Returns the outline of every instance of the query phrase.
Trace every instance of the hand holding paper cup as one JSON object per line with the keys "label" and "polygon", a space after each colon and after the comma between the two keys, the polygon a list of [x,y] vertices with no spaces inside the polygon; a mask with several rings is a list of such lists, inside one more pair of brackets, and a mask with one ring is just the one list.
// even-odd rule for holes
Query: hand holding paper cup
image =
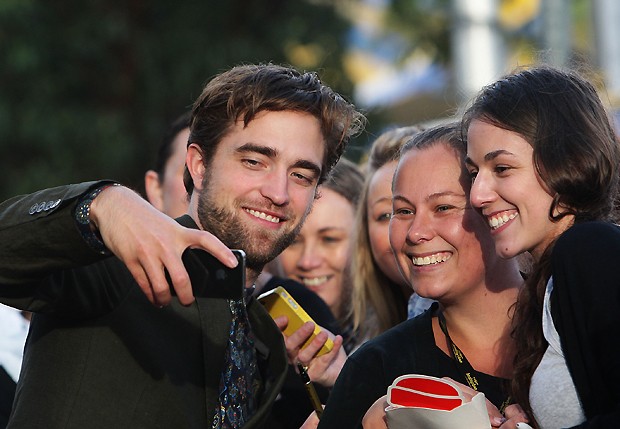
{"label": "hand holding paper cup", "polygon": [[486,400],[483,393],[478,393],[469,401],[457,385],[447,380],[429,376],[412,374],[398,377],[388,389],[388,396],[387,400],[389,405],[386,409],[386,418],[389,429],[402,429],[414,427],[418,429],[452,429],[458,427],[465,427],[469,429],[491,429],[490,423],[486,407]]}

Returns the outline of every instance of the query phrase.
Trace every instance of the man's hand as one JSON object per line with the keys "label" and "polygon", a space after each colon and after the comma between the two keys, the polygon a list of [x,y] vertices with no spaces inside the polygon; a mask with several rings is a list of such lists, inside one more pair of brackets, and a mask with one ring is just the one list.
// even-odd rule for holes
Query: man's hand
{"label": "man's hand", "polygon": [[[343,338],[339,335],[335,336],[325,328],[321,328],[321,332],[303,349],[300,348],[312,334],[314,330],[315,324],[311,322],[307,322],[289,336],[284,335],[289,362],[293,364],[300,363],[308,368],[308,374],[311,380],[328,388],[333,386],[347,358],[347,356],[342,346]],[[330,352],[318,357],[316,355],[328,339],[332,338],[334,344],[333,348]],[[277,325],[282,331],[286,328],[288,321],[286,317],[282,316],[275,319]]]}
{"label": "man's hand", "polygon": [[218,239],[209,232],[185,228],[172,219],[157,210],[132,190],[119,186],[107,187],[92,203],[90,213],[91,222],[97,227],[107,248],[124,262],[136,281],[147,297],[153,304],[161,306],[169,304],[171,297],[169,285],[166,279],[164,270],[168,271],[175,291],[180,302],[185,305],[191,304],[194,300],[189,276],[182,262],[181,256],[187,248],[201,248],[212,254],[228,267],[235,267],[238,263],[232,252]]}

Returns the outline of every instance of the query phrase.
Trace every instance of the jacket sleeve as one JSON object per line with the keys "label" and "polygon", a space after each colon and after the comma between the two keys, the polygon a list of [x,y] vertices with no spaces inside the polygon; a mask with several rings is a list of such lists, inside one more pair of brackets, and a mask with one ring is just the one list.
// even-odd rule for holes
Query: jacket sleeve
{"label": "jacket sleeve", "polygon": [[[15,197],[0,204],[0,302],[24,310],[49,314],[65,315],[80,318],[107,311],[127,293],[127,285],[133,282],[126,269],[116,258],[108,258],[95,251],[86,243],[76,225],[73,212],[80,198],[91,190],[107,183],[102,181],[52,188],[27,195]],[[110,284],[114,287],[94,287],[100,283]]]}
{"label": "jacket sleeve", "polygon": [[590,222],[573,226],[558,239],[552,255],[552,271],[554,287],[551,297],[552,316],[560,337],[566,361],[588,420],[578,427],[583,428],[605,428],[617,426],[620,419],[620,368],[617,361],[620,354],[620,278],[620,228],[610,223],[598,222]]}
{"label": "jacket sleeve", "polygon": [[79,199],[90,190],[102,185],[107,182],[87,182],[81,184],[58,187],[12,198],[0,204],[0,285],[19,284],[39,279],[55,270],[88,264],[103,258],[87,245],[77,228],[73,213]]}

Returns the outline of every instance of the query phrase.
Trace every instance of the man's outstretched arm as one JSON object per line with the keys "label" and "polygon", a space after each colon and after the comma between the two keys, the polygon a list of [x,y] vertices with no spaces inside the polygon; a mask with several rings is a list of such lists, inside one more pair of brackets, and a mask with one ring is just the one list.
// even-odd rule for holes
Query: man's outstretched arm
{"label": "man's outstretched arm", "polygon": [[[92,263],[104,257],[106,252],[102,252],[85,239],[84,225],[79,226],[76,216],[76,207],[81,210],[82,217],[87,216],[91,224],[87,225],[95,235],[100,237],[106,248],[124,262],[150,301],[157,305],[167,305],[171,297],[164,270],[168,271],[179,300],[184,304],[189,304],[194,300],[189,277],[182,263],[181,256],[187,247],[204,249],[215,256],[228,266],[235,266],[237,261],[232,252],[210,233],[186,228],[157,210],[135,192],[122,186],[107,186],[113,182],[100,181],[59,187],[9,199],[0,205],[0,284],[14,284],[30,281],[47,275],[54,271]],[[84,202],[93,191],[105,186],[85,208]]]}

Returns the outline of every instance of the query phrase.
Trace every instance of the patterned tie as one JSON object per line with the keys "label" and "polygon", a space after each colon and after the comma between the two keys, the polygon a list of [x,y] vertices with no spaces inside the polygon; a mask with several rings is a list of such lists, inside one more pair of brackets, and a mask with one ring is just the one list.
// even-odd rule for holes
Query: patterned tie
{"label": "patterned tie", "polygon": [[229,335],[228,346],[225,353],[225,366],[220,379],[219,407],[215,412],[212,429],[239,429],[252,417],[256,409],[256,397],[260,384],[252,331],[243,299],[229,301],[232,318]]}

